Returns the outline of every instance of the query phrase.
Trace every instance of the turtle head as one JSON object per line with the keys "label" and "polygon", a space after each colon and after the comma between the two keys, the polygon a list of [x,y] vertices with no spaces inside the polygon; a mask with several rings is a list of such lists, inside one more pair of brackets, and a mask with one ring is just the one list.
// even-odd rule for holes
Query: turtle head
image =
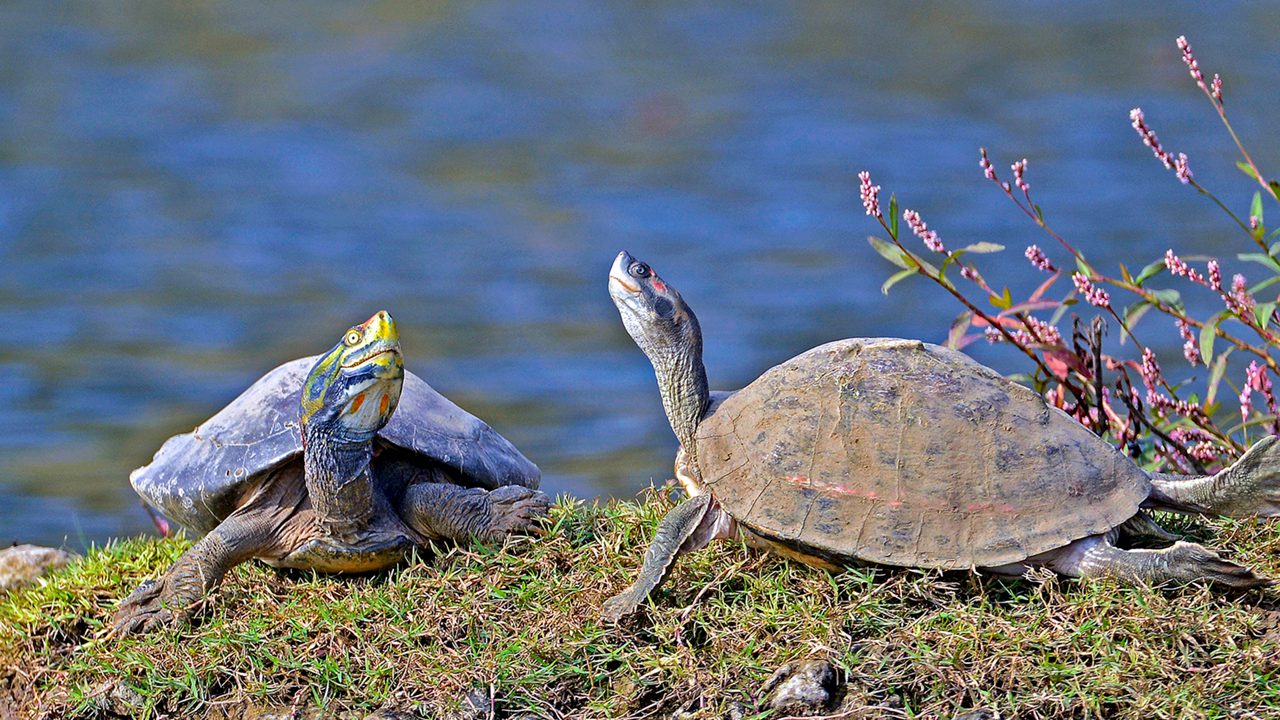
{"label": "turtle head", "polygon": [[676,289],[663,281],[649,265],[622,251],[615,260],[609,274],[609,292],[628,332],[653,365],[667,416],[674,432],[696,467],[696,449],[694,445],[694,430],[711,403],[702,355],[702,336],[697,318]]}
{"label": "turtle head", "polygon": [[322,431],[339,442],[368,443],[390,419],[400,397],[404,374],[397,329],[394,321],[386,311],[380,311],[364,323],[350,328],[339,343],[319,359],[306,378],[301,395],[303,429]]}
{"label": "turtle head", "polygon": [[663,281],[649,265],[622,250],[616,258],[609,274],[609,292],[629,334],[650,358],[695,352],[701,354],[701,333],[697,318],[676,289]]}

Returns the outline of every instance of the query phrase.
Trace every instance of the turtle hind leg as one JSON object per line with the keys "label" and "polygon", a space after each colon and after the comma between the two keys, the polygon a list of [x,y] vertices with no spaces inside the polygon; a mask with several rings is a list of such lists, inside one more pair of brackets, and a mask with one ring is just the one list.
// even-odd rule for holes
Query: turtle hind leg
{"label": "turtle hind leg", "polygon": [[1108,537],[1099,535],[1080,539],[1059,550],[1049,554],[1038,563],[1066,576],[1084,578],[1109,576],[1147,584],[1186,583],[1205,581],[1234,588],[1249,588],[1270,585],[1274,581],[1257,575],[1249,569],[1226,560],[1201,545],[1180,541],[1161,549],[1122,549],[1114,545]]}
{"label": "turtle hind leg", "polygon": [[1280,517],[1280,437],[1270,436],[1254,444],[1242,457],[1229,467],[1212,476],[1192,477],[1158,473],[1151,473],[1153,490],[1147,504],[1158,509],[1241,518],[1254,517]]}
{"label": "turtle hind leg", "polygon": [[688,499],[670,511],[659,524],[653,540],[646,551],[639,574],[635,580],[627,589],[604,602],[601,614],[602,619],[615,622],[636,611],[651,592],[659,586],[669,573],[679,555],[700,549],[716,538],[730,537],[736,533],[736,524],[728,514],[724,513],[709,494],[702,494]]}
{"label": "turtle hind leg", "polygon": [[541,520],[546,517],[552,501],[545,493],[518,485],[503,486],[491,491],[445,483],[424,482],[411,485],[400,502],[399,515],[417,532],[430,539],[446,539],[458,542],[499,542],[511,534],[537,532]]}

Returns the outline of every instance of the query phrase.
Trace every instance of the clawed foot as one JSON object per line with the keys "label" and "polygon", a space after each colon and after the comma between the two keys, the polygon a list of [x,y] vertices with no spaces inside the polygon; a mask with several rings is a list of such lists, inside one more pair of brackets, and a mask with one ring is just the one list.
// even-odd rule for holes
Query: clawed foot
{"label": "clawed foot", "polygon": [[643,598],[629,591],[625,591],[604,601],[600,616],[602,621],[616,623],[637,611]]}
{"label": "clawed foot", "polygon": [[1229,587],[1243,589],[1273,585],[1273,580],[1259,576],[1249,569],[1222,558],[1213,551],[1194,543],[1178,542],[1165,551],[1169,558],[1169,565],[1181,580],[1188,581],[1206,580]]}
{"label": "clawed foot", "polygon": [[120,604],[112,618],[112,634],[121,636],[149,632],[171,625],[186,619],[189,613],[185,608],[174,606],[164,600],[164,578],[145,582]]}
{"label": "clawed foot", "polygon": [[546,518],[552,502],[549,496],[539,491],[519,486],[504,486],[490,492],[488,496],[490,504],[490,523],[483,534],[479,539],[486,542],[500,541],[511,534],[540,534],[542,530],[542,521]]}

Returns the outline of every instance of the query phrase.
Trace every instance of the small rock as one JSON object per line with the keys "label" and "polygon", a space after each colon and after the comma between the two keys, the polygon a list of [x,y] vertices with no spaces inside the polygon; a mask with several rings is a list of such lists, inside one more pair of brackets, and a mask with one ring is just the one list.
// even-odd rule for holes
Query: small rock
{"label": "small rock", "polygon": [[461,701],[461,706],[458,710],[439,715],[446,720],[490,720],[496,716],[496,701],[492,696],[489,688],[476,687],[466,692]]}
{"label": "small rock", "polygon": [[809,660],[802,663],[788,663],[779,668],[764,684],[763,689],[767,696],[767,706],[782,713],[800,715],[824,713],[834,707],[837,684],[837,672],[833,665],[825,660]]}
{"label": "small rock", "polygon": [[0,550],[0,592],[5,592],[32,583],[47,572],[64,567],[73,557],[68,553],[59,549],[23,544]]}

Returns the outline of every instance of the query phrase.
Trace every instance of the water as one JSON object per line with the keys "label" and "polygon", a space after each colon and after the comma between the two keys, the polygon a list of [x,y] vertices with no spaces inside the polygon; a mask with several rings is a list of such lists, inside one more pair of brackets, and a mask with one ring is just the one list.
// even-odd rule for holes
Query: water
{"label": "water", "polygon": [[[986,144],[1002,169],[1024,154],[1031,159],[1030,182],[1055,225],[1106,268],[1135,256],[1150,260],[1172,244],[1189,254],[1239,250],[1239,233],[1158,165],[1128,126],[1127,111],[1139,103],[1168,147],[1190,153],[1196,176],[1243,211],[1252,192],[1234,169],[1231,144],[1186,76],[1172,39],[1188,33],[1207,72],[1223,72],[1234,121],[1265,170],[1279,168],[1280,5],[1172,3],[1144,10],[1104,3],[842,3],[414,2],[390,0],[362,5],[128,2],[66,5],[34,1],[0,4],[0,486],[0,539],[79,546],[151,528],[126,481],[167,436],[189,430],[276,363],[329,347],[347,326],[386,306],[400,323],[408,367],[507,435],[543,468],[550,493],[627,496],[668,476],[675,441],[665,423],[648,364],[623,331],[605,290],[605,272],[619,248],[646,259],[683,292],[703,320],[712,387],[738,387],[781,360],[829,339],[866,334],[941,339],[957,307],[923,282],[904,283],[886,299],[877,288],[891,270],[864,242],[875,229],[858,203],[855,174],[865,167],[954,244],[991,239],[1014,249],[984,265],[989,276],[1031,280],[1017,249],[1044,240],[979,174],[976,150]],[[977,356],[1006,370],[1018,363],[995,348],[976,347]],[[1177,355],[1177,334],[1161,327],[1161,350]]]}

